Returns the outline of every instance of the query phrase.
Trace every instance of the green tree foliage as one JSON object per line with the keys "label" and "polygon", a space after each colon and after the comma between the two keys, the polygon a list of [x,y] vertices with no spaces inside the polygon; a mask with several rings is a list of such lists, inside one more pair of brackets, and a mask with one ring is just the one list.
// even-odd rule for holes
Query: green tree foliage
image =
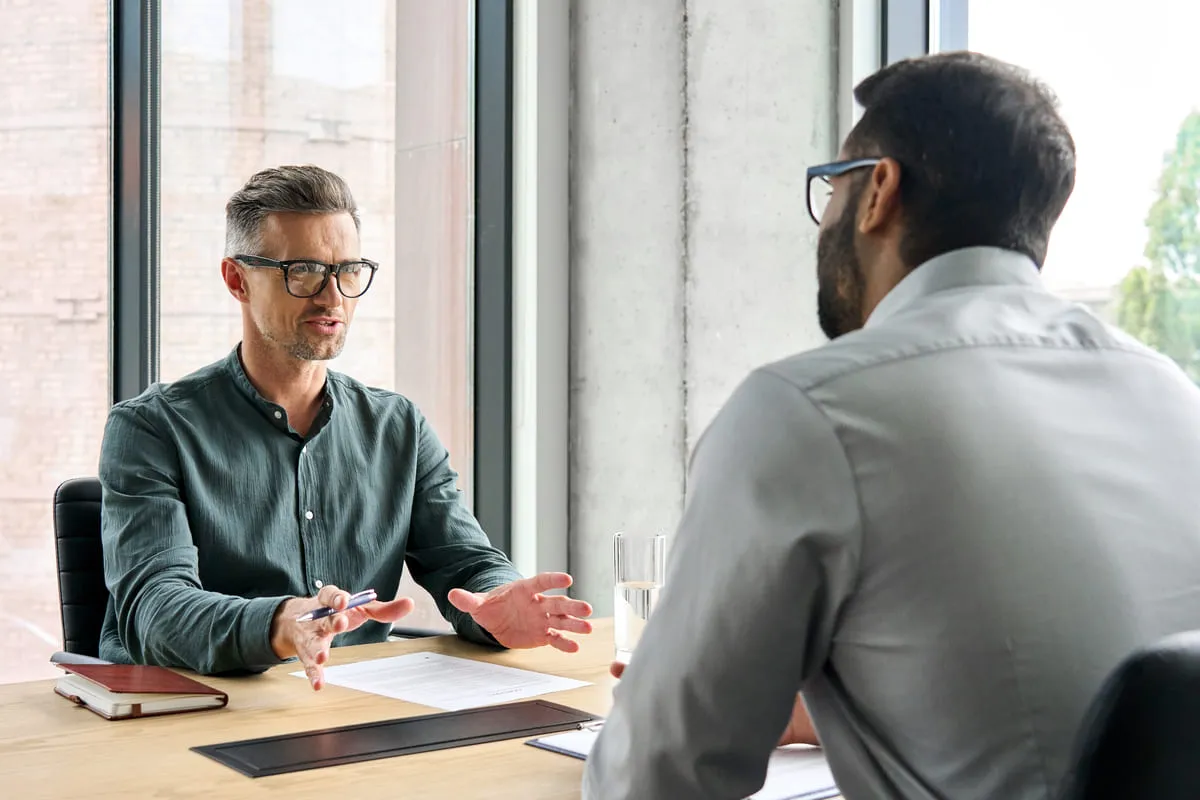
{"label": "green tree foliage", "polygon": [[1167,153],[1158,186],[1158,197],[1152,205],[1147,218],[1148,240],[1145,254],[1150,264],[1161,268],[1171,275],[1195,274],[1200,264],[1200,147],[1200,112],[1192,112],[1184,121],[1177,136],[1175,149]]}
{"label": "green tree foliage", "polygon": [[1138,266],[1131,270],[1123,280],[1118,289],[1120,300],[1117,312],[1117,324],[1145,344],[1180,362],[1189,360],[1192,343],[1190,333],[1181,315],[1181,302],[1172,283],[1163,270]]}
{"label": "green tree foliage", "polygon": [[1191,112],[1181,125],[1174,149],[1166,154],[1158,185],[1158,195],[1150,209],[1146,221],[1148,237],[1145,253],[1147,265],[1134,267],[1124,278],[1117,291],[1117,324],[1136,338],[1173,359],[1195,380],[1200,382],[1200,227],[1200,112]]}

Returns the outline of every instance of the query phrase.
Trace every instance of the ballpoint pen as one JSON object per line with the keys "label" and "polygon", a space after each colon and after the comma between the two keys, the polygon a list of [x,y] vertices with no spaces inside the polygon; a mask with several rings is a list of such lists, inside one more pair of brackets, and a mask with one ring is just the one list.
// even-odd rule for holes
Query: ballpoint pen
{"label": "ballpoint pen", "polygon": [[297,622],[302,622],[318,620],[371,602],[378,598],[374,589],[367,589],[352,595],[344,609],[335,609],[331,607],[325,606],[312,610],[295,618]]}

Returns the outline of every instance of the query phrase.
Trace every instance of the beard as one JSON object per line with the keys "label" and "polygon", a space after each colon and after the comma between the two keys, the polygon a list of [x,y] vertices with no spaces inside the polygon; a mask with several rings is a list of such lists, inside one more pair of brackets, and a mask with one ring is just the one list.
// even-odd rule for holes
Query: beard
{"label": "beard", "polygon": [[823,332],[831,340],[861,328],[863,323],[862,315],[865,290],[865,281],[861,263],[855,248],[855,214],[858,193],[843,207],[841,217],[819,234],[817,257],[818,292],[817,301],[818,321]]}
{"label": "beard", "polygon": [[264,339],[277,345],[294,359],[306,361],[327,361],[336,358],[343,350],[346,339],[348,325],[343,325],[339,333],[334,336],[323,336],[305,329],[305,323],[301,322],[298,329],[292,332],[290,336],[281,336],[264,325],[259,325],[260,332]]}
{"label": "beard", "polygon": [[334,359],[341,353],[344,347],[346,338],[346,330],[343,325],[342,331],[334,337],[323,337],[319,340],[306,337],[302,331],[287,347],[289,354],[296,359],[308,361],[325,361]]}

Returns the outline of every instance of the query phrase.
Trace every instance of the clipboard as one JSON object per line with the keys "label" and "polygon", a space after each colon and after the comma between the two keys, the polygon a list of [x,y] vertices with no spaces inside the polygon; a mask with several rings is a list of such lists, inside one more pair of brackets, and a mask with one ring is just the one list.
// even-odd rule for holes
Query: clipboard
{"label": "clipboard", "polygon": [[529,736],[536,736],[578,728],[598,718],[589,713],[543,700],[526,701],[289,734],[194,747],[189,749],[253,778]]}

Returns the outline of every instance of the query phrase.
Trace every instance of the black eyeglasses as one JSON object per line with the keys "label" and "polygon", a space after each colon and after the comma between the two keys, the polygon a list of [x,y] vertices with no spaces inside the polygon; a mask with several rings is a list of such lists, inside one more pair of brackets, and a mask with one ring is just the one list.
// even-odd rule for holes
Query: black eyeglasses
{"label": "black eyeglasses", "polygon": [[280,261],[258,256],[240,254],[233,257],[237,261],[249,267],[278,269],[282,271],[285,287],[289,294],[298,298],[308,298],[320,294],[327,285],[331,274],[335,276],[336,285],[341,294],[348,298],[359,298],[369,289],[379,264],[368,260],[351,261],[339,264],[330,264],[313,260],[301,259]]}
{"label": "black eyeglasses", "polygon": [[809,215],[819,225],[832,195],[831,179],[845,174],[851,171],[879,164],[882,158],[861,158],[834,162],[807,168],[807,200]]}

